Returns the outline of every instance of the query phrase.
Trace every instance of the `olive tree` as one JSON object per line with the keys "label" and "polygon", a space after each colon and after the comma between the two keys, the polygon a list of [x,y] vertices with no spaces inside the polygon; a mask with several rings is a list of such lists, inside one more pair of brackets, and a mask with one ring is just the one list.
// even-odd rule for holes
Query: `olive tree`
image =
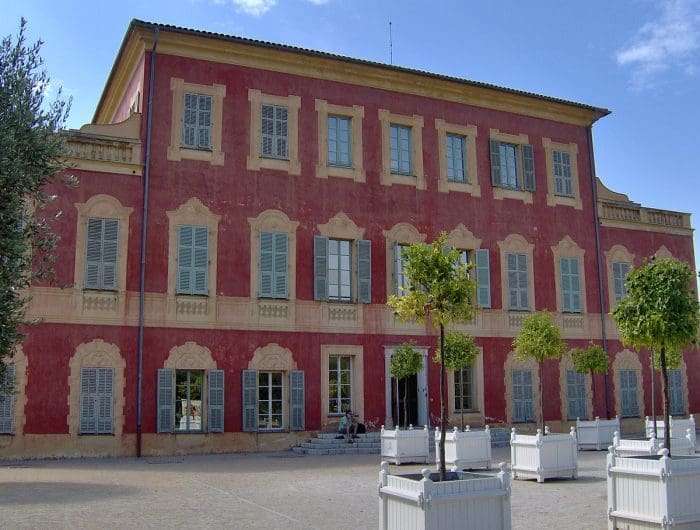
{"label": "olive tree", "polygon": [[691,284],[694,280],[694,274],[686,263],[670,258],[661,260],[652,259],[639,268],[631,270],[625,282],[626,297],[619,302],[612,313],[618,327],[623,344],[639,349],[646,349],[652,351],[653,365],[661,371],[664,425],[664,445],[671,452],[669,406],[668,369],[677,367],[680,362],[682,349],[697,341],[698,329],[700,321],[700,307],[695,295],[691,290]]}
{"label": "olive tree", "polygon": [[[454,331],[451,331],[446,334],[444,342],[444,350],[440,349],[436,350],[433,360],[436,364],[441,364],[444,356],[445,368],[453,372],[456,379],[455,384],[462,388],[463,384],[463,370],[472,365],[480,351],[474,342],[473,336]],[[460,421],[461,429],[464,430],[464,414],[463,407],[460,407]]]}
{"label": "olive tree", "polygon": [[[596,388],[594,374],[604,374],[608,372],[609,363],[609,359],[605,351],[601,346],[592,343],[586,348],[576,348],[571,351],[571,356],[573,361],[574,369],[577,373],[586,374],[590,374],[591,376],[593,399],[593,405],[595,408],[596,398]],[[590,414],[594,415],[592,410]]]}
{"label": "olive tree", "polygon": [[398,386],[400,380],[405,380],[404,401],[404,430],[408,427],[407,405],[408,383],[408,379],[419,372],[423,366],[423,356],[421,352],[416,350],[413,343],[409,342],[402,344],[395,349],[390,362],[390,371],[391,375],[396,381],[397,390],[396,397],[397,402],[396,406],[397,424],[399,419],[398,402],[399,397]]}

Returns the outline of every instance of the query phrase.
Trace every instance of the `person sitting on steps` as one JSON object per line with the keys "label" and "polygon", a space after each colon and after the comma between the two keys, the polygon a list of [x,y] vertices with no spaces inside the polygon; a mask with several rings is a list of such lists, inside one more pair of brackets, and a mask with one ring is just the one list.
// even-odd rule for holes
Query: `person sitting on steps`
{"label": "person sitting on steps", "polygon": [[348,409],[343,417],[340,422],[338,430],[338,435],[336,438],[345,438],[348,443],[352,443],[352,438],[359,438],[358,434],[358,422],[356,418],[350,409]]}

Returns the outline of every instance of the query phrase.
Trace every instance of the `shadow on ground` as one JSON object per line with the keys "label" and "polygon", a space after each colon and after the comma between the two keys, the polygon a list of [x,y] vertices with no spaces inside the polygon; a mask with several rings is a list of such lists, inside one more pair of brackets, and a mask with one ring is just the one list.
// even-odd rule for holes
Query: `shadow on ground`
{"label": "shadow on ground", "polygon": [[99,501],[108,498],[135,496],[141,493],[141,489],[136,487],[104,484],[59,482],[5,482],[0,484],[0,506],[5,505],[60,504],[64,505],[71,504],[82,504],[86,502]]}

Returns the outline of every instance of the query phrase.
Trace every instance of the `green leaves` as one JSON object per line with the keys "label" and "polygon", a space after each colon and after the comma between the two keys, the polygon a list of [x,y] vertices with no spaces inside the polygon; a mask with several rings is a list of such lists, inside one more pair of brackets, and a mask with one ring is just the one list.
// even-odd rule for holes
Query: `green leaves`
{"label": "green leaves", "polygon": [[409,377],[418,373],[423,368],[423,358],[422,353],[415,349],[413,341],[402,344],[395,349],[390,364],[390,370],[391,376],[399,380]]}
{"label": "green leaves", "polygon": [[[479,353],[479,350],[474,341],[472,336],[457,332],[451,331],[446,334],[444,342],[444,364],[447,369],[456,372],[461,370],[473,364],[474,361]],[[441,350],[437,349],[434,355],[433,362],[440,364],[443,356]]]}
{"label": "green leaves", "polygon": [[603,374],[608,372],[609,362],[608,356],[601,346],[591,343],[587,348],[576,348],[571,351],[575,372],[586,374],[591,373],[599,373]]}
{"label": "green leaves", "polygon": [[539,365],[548,359],[558,359],[566,352],[566,343],[562,340],[559,328],[552,321],[551,314],[546,311],[539,311],[524,318],[522,328],[513,342],[516,359],[526,361],[533,358]]}

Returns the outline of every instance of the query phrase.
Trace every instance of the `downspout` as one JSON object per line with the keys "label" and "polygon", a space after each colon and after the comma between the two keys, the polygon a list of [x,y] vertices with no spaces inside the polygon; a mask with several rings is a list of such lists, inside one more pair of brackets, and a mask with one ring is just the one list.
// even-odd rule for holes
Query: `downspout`
{"label": "downspout", "polygon": [[154,40],[150,58],[149,81],[149,86],[147,106],[147,118],[144,177],[143,182],[143,193],[142,216],[139,297],[138,348],[137,395],[136,436],[136,456],[141,458],[142,448],[142,397],[143,353],[145,278],[148,207],[150,169],[150,156],[152,121],[152,107],[154,88],[155,64],[156,49],[159,35],[159,29],[156,25],[154,29]]}
{"label": "downspout", "polygon": [[[592,124],[587,127],[590,171],[590,177],[592,190],[593,212],[594,218],[595,238],[599,291],[601,318],[601,327],[602,349],[607,353],[606,317],[603,278],[603,269],[600,236],[600,223],[598,211],[598,207],[597,186],[593,145]],[[604,374],[605,399],[606,417],[610,420],[610,399],[608,375],[607,370]],[[594,110],[594,122],[597,118],[597,112]]]}

